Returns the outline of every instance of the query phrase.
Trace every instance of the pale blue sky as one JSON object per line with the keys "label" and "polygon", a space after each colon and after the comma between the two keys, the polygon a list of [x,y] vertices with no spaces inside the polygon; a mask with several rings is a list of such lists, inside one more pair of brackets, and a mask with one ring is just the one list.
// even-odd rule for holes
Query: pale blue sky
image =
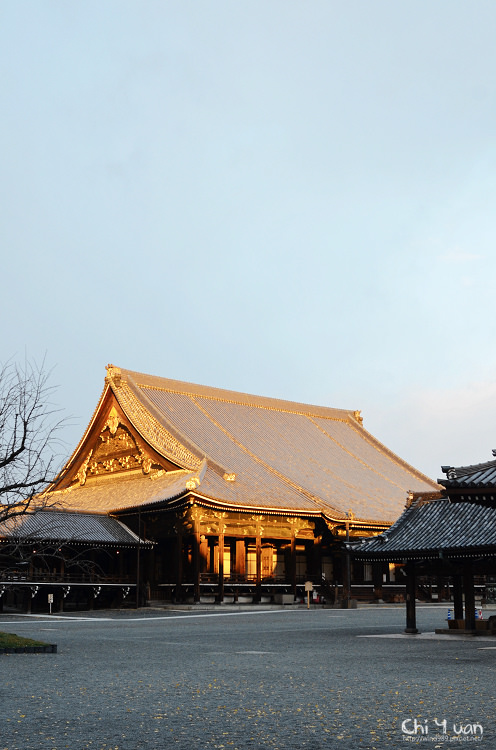
{"label": "pale blue sky", "polygon": [[48,2],[8,0],[0,5],[1,191],[2,296],[2,358],[47,355],[60,406],[75,418],[65,434],[69,454],[85,429],[101,391],[107,363],[177,379],[299,401],[362,410],[365,426],[388,447],[435,479],[442,465],[488,461],[496,444],[495,255],[496,143],[496,8],[495,2],[422,1],[220,1]]}

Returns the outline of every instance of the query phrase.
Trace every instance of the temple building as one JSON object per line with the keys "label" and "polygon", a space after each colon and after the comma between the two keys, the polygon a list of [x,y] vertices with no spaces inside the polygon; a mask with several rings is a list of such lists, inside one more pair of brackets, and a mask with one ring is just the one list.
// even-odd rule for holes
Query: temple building
{"label": "temple building", "polygon": [[411,494],[406,509],[391,528],[372,539],[350,542],[349,547],[356,561],[378,564],[400,565],[403,571],[406,591],[406,633],[417,633],[415,604],[420,594],[421,579],[437,582],[436,598],[453,602],[452,616],[449,621],[448,632],[486,633],[489,625],[492,632],[496,632],[496,617],[477,622],[475,605],[477,592],[482,601],[493,603],[496,599],[496,459],[480,464],[456,467],[442,466],[446,477],[438,480],[441,487],[439,492]]}
{"label": "temple building", "polygon": [[[344,542],[376,535],[389,528],[403,510],[408,493],[436,492],[439,486],[391,452],[364,429],[359,412],[303,404],[250,395],[146,375],[109,365],[101,397],[82,439],[54,482],[41,497],[37,524],[31,517],[29,534],[24,519],[13,529],[0,529],[0,546],[15,541],[20,548],[51,537],[50,581],[57,597],[57,586],[67,588],[67,563],[73,561],[75,546],[84,544],[86,569],[95,577],[87,585],[130,587],[137,600],[212,601],[292,601],[306,582],[313,582],[317,597],[339,590],[344,597],[353,585],[372,588],[388,583],[388,572],[374,573],[372,565],[349,562]],[[40,518],[61,528],[61,533],[40,531]],[[114,523],[106,538],[96,519]],[[30,585],[35,586],[35,571],[31,562]],[[73,565],[73,589],[79,586]]]}

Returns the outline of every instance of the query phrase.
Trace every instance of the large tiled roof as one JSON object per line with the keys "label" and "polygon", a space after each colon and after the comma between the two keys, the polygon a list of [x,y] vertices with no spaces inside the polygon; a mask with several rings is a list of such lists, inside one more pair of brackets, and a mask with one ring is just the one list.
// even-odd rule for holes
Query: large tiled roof
{"label": "large tiled roof", "polygon": [[[260,397],[152,376],[109,366],[106,380],[123,411],[140,435],[158,452],[188,472],[197,472],[205,460],[206,469],[196,489],[196,496],[234,508],[258,508],[319,514],[342,519],[350,509],[357,519],[391,522],[402,512],[408,491],[429,492],[439,488],[436,484],[387,449],[363,428],[358,412]],[[141,503],[155,502],[163,488],[145,478],[136,491],[130,489],[124,504],[116,496],[120,490],[101,490],[101,501],[92,496],[98,509],[130,507],[135,500],[128,499],[141,493]],[[90,500],[91,482],[67,497],[71,505],[79,493]],[[169,496],[170,488],[164,479],[164,498]]]}
{"label": "large tiled roof", "polygon": [[472,552],[480,554],[486,551],[496,555],[496,508],[473,503],[463,502],[452,503],[447,498],[425,503],[420,502],[409,507],[389,530],[371,539],[352,545],[355,556],[359,559],[373,559],[396,560],[431,557],[454,556]]}
{"label": "large tiled roof", "polygon": [[70,544],[95,544],[111,546],[134,546],[147,544],[117,519],[104,515],[64,512],[49,510],[38,510],[8,519],[0,525],[0,540],[7,541],[17,540],[26,541],[35,541],[39,540]]}

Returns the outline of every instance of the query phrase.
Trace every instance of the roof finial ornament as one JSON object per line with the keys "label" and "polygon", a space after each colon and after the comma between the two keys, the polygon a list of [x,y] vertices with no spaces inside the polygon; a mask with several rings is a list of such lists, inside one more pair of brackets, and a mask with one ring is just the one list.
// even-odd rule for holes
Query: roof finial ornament
{"label": "roof finial ornament", "polygon": [[361,412],[360,410],[356,410],[355,412],[354,410],[354,417],[357,422],[361,425],[363,425],[363,417],[361,416]]}
{"label": "roof finial ornament", "polygon": [[116,387],[120,387],[121,383],[122,374],[120,368],[116,367],[109,363],[106,368],[107,371],[107,375],[105,379],[108,383],[112,382]]}
{"label": "roof finial ornament", "polygon": [[187,490],[194,491],[201,484],[199,476],[195,476],[187,480],[185,485]]}

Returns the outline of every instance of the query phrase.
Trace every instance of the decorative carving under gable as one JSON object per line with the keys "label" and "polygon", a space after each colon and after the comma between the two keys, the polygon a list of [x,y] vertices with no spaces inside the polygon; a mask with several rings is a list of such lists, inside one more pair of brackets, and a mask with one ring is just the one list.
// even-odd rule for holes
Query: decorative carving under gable
{"label": "decorative carving under gable", "polygon": [[88,465],[93,452],[92,450],[91,450],[83,464],[81,466],[77,474],[77,477],[81,486],[84,486],[85,482],[86,482],[87,470]]}
{"label": "decorative carving under gable", "polygon": [[154,462],[145,450],[139,445],[125,425],[120,423],[117,412],[113,406],[102,431],[98,437],[96,446],[89,452],[84,462],[77,473],[77,478],[81,487],[85,484],[88,476],[99,476],[141,470],[143,474],[149,475],[154,468],[156,473],[164,471],[160,465]]}
{"label": "decorative carving under gable", "polygon": [[119,424],[119,416],[114,406],[112,406],[106,424],[110,431],[111,435],[115,435]]}

